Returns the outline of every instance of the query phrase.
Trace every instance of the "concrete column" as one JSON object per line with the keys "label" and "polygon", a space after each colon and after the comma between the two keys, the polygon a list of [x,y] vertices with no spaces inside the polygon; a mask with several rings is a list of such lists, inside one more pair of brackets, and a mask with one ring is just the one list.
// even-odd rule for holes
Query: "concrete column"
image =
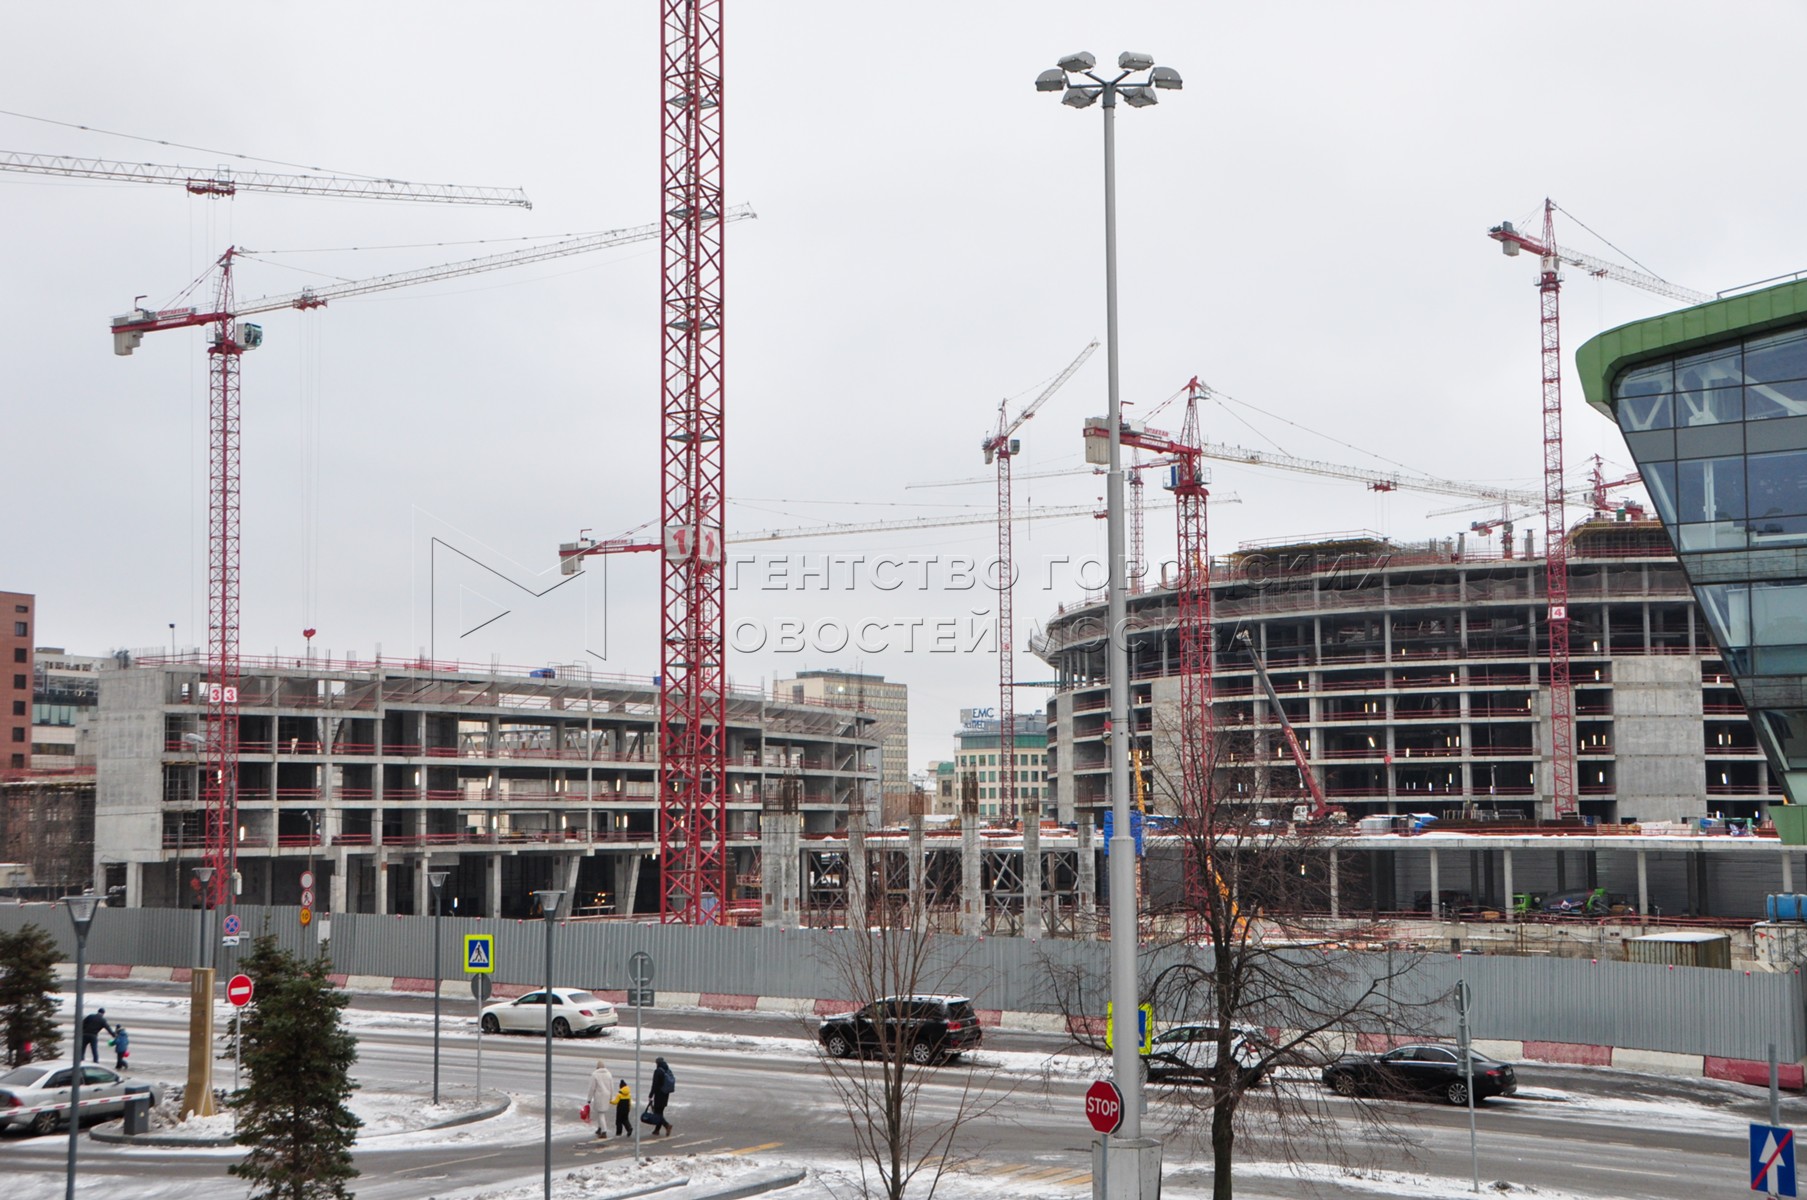
{"label": "concrete column", "polygon": [[1505,909],[1508,913],[1512,912],[1515,904],[1514,895],[1513,867],[1512,849],[1502,849],[1502,864],[1503,884],[1505,895]]}
{"label": "concrete column", "polygon": [[[577,892],[577,884],[583,855],[571,854],[563,857],[563,877],[561,886],[565,893],[565,911],[569,913],[574,911]],[[720,897],[719,901],[725,908],[729,903],[731,897]]]}
{"label": "concrete column", "polygon": [[1021,875],[1023,892],[1024,936],[1031,940],[1039,940],[1043,934],[1042,866],[1039,839],[1039,805],[1036,812],[1024,820],[1022,839],[1023,851]]}
{"label": "concrete column", "polygon": [[1431,848],[1429,854],[1430,905],[1433,918],[1440,914],[1440,854],[1436,848]]}
{"label": "concrete column", "polygon": [[618,915],[633,916],[636,912],[636,902],[638,890],[638,880],[645,857],[639,853],[632,853],[628,855],[627,870],[627,883],[618,906]]}
{"label": "concrete column", "polygon": [[980,888],[981,864],[978,811],[976,797],[969,803],[963,802],[961,825],[961,932],[968,936],[978,936],[983,930],[983,899]]}
{"label": "concrete column", "polygon": [[912,797],[912,808],[908,818],[908,885],[914,907],[927,911],[927,896],[925,872],[925,834],[924,815]]}
{"label": "concrete column", "polygon": [[870,878],[868,856],[865,842],[866,826],[866,811],[864,803],[858,800],[850,806],[847,834],[846,885],[847,923],[848,929],[865,929],[868,924],[868,904],[867,885]]}
{"label": "concrete column", "polygon": [[374,912],[379,915],[386,915],[390,914],[389,899],[389,887],[387,854],[379,850],[375,857],[375,883]]}
{"label": "concrete column", "polygon": [[426,855],[422,855],[409,861],[409,865],[413,872],[412,884],[413,902],[413,914],[417,916],[425,915],[431,913],[430,885],[427,877],[431,859]]}
{"label": "concrete column", "polygon": [[1640,916],[1649,916],[1647,851],[1641,849],[1636,852],[1637,874],[1638,910]]}
{"label": "concrete column", "polygon": [[795,929],[801,925],[800,864],[801,816],[795,809],[785,811],[781,802],[761,812],[761,836],[762,924],[782,929]]}
{"label": "concrete column", "polygon": [[1781,858],[1782,880],[1782,892],[1786,894],[1794,893],[1794,884],[1792,852],[1784,848]]}
{"label": "concrete column", "polygon": [[1077,842],[1076,885],[1077,889],[1079,934],[1084,937],[1094,934],[1097,928],[1097,888],[1096,855],[1090,813],[1081,812],[1076,827]]}
{"label": "concrete column", "polygon": [[1329,875],[1329,891],[1330,913],[1332,919],[1340,918],[1340,865],[1339,852],[1335,849],[1330,849],[1328,867]]}
{"label": "concrete column", "polygon": [[348,854],[344,848],[338,847],[332,851],[331,859],[333,866],[331,877],[328,887],[328,911],[335,913],[348,912],[347,879],[350,868]]}

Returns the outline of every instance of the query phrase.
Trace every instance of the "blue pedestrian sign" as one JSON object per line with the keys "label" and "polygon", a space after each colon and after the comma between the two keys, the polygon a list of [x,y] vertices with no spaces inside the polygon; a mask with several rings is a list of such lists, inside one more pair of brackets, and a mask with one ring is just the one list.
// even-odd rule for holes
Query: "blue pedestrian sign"
{"label": "blue pedestrian sign", "polygon": [[464,951],[464,969],[466,973],[479,974],[488,974],[494,972],[494,935],[480,934],[464,935],[463,943]]}
{"label": "blue pedestrian sign", "polygon": [[1796,1197],[1795,1150],[1792,1129],[1753,1123],[1749,1129],[1751,1190],[1778,1197]]}

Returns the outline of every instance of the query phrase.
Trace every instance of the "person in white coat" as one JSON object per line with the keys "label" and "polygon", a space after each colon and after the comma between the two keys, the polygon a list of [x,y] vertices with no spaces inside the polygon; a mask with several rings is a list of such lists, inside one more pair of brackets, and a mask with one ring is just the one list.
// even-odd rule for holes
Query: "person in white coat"
{"label": "person in white coat", "polygon": [[615,1095],[614,1075],[600,1057],[590,1078],[585,1104],[590,1122],[595,1125],[597,1138],[606,1140],[607,1134],[605,1128],[606,1114],[611,1113]]}

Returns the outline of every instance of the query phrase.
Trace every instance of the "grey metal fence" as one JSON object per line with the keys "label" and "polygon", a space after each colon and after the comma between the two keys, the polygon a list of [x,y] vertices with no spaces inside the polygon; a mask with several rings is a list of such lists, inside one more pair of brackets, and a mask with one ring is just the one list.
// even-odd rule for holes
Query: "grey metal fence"
{"label": "grey metal fence", "polygon": [[[1787,1062],[1807,1058],[1807,1017],[1798,975],[1569,959],[1433,954],[1418,960],[1406,985],[1419,998],[1450,997],[1458,979],[1467,979],[1474,995],[1474,1034],[1480,1038],[1608,1045],[1679,1053],[1762,1059],[1771,1040]],[[655,959],[655,991],[855,1000],[835,966],[834,939],[857,935],[819,930],[743,929],[606,922],[556,925],[553,932],[553,979],[562,985],[614,991],[626,988],[628,955],[643,950]],[[1100,981],[1108,975],[1107,943],[1054,939],[937,937],[938,987],[967,993],[981,1008],[1036,1012],[1060,1012],[1054,979],[1057,970]],[[433,918],[338,913],[329,919],[332,970],[351,975],[429,979],[433,974]],[[156,966],[194,966],[201,940],[196,911],[102,908],[88,938],[88,962]],[[440,923],[442,970],[448,980],[462,976],[462,938],[469,932],[495,935],[495,982],[533,985],[546,980],[545,927],[540,921],[445,918]],[[230,972],[254,935],[268,930],[289,951],[313,954],[321,926],[301,927],[296,908],[240,906],[246,941],[235,951],[219,951],[215,965]],[[73,932],[61,905],[0,906],[0,930],[11,932],[34,922],[55,936],[66,961],[74,957]],[[1417,1013],[1415,1035],[1452,1037],[1456,1021],[1453,1001]],[[1354,977],[1385,967],[1380,955],[1357,955],[1343,961]],[[1102,993],[1079,998],[1081,1011],[1102,1011]],[[1168,953],[1147,959],[1149,973],[1172,960]]]}

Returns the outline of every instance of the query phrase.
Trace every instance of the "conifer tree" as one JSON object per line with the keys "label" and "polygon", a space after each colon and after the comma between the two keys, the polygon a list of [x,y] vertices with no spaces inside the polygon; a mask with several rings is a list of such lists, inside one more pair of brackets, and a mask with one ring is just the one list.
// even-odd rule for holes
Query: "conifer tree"
{"label": "conifer tree", "polygon": [[237,1141],[249,1149],[245,1159],[229,1168],[231,1174],[252,1182],[251,1200],[350,1200],[346,1183],[359,1173],[352,1163],[351,1149],[360,1122],[345,1104],[356,1085],[349,1076],[356,1057],[356,1039],[342,1024],[341,1011],[348,999],[327,981],[329,962],[323,957],[304,961],[278,947],[272,935],[259,936],[242,967],[254,982],[254,998],[244,1017],[242,1056],[250,1082],[228,1102],[240,1111]]}
{"label": "conifer tree", "polygon": [[59,958],[55,940],[39,925],[26,924],[15,934],[0,933],[0,1026],[7,1066],[19,1066],[25,1046],[31,1046],[34,1060],[52,1059],[59,1053],[60,1039],[57,1016],[55,968]]}

